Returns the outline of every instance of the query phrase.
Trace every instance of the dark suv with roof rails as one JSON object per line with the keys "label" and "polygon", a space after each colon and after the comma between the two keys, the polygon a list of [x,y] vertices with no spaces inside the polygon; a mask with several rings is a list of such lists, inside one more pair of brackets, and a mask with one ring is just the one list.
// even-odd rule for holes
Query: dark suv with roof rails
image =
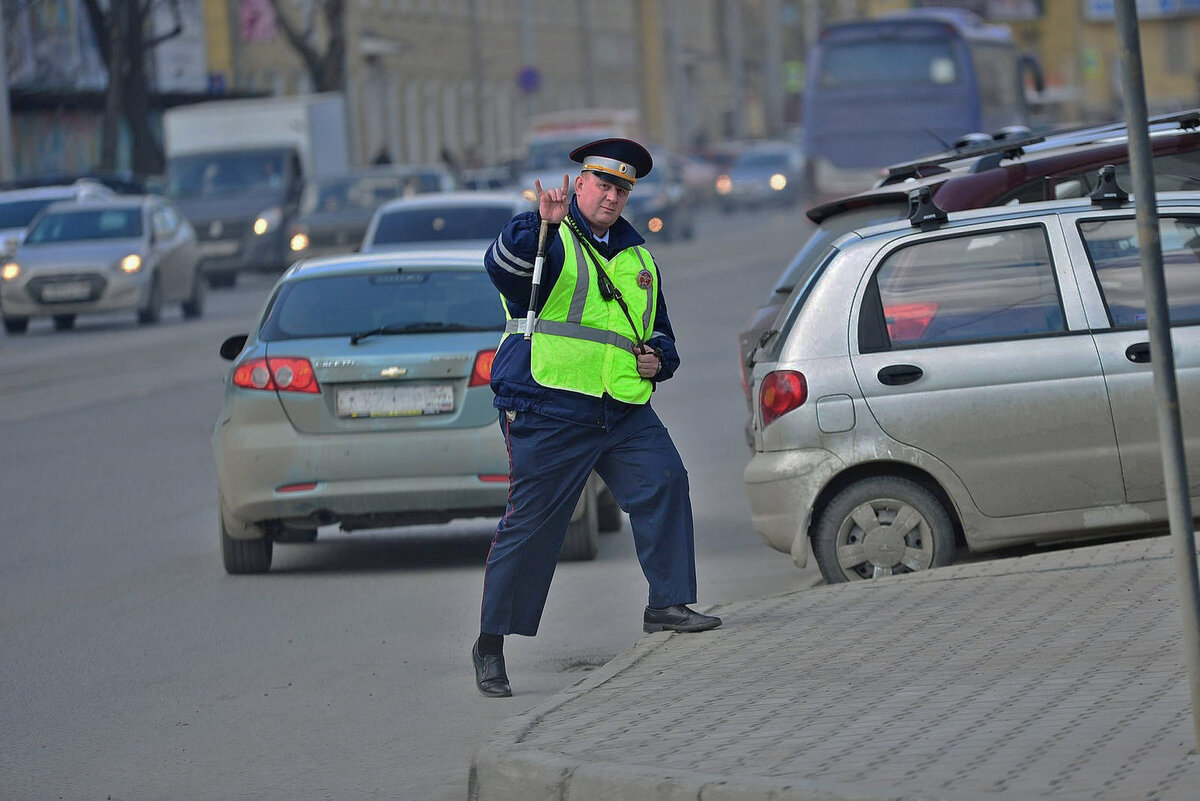
{"label": "dark suv with roof rails", "polygon": [[[1132,185],[1125,124],[1117,122],[1054,133],[1006,138],[892,166],[875,188],[810,207],[805,214],[817,226],[738,335],[743,388],[747,403],[746,440],[751,446],[749,374],[756,360],[756,351],[774,335],[776,318],[792,292],[807,282],[831,244],[843,234],[859,227],[904,219],[909,213],[909,191],[927,185],[938,207],[953,211],[1086,196],[1095,188],[1100,167],[1114,164],[1118,183]],[[1156,191],[1200,190],[1200,108],[1152,118],[1149,123]]]}

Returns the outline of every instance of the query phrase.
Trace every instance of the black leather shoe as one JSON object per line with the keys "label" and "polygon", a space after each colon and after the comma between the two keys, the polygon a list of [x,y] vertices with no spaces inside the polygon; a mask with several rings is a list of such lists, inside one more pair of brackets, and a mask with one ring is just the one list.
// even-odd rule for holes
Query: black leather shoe
{"label": "black leather shoe", "polygon": [[496,655],[482,656],[478,651],[478,639],[472,647],[472,656],[475,672],[477,687],[482,694],[489,697],[510,697],[512,693],[505,667],[503,655]]}
{"label": "black leather shoe", "polygon": [[698,632],[713,629],[721,625],[722,621],[719,617],[705,615],[697,612],[684,605],[679,605],[660,609],[646,607],[644,614],[644,622],[643,629],[645,633],[652,633],[667,630],[678,632]]}

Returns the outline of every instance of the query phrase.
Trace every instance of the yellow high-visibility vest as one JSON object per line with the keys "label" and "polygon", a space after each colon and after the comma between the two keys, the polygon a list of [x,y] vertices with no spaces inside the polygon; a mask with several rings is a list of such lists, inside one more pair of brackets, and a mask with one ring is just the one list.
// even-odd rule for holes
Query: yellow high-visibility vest
{"label": "yellow high-visibility vest", "polygon": [[[531,338],[531,369],[534,380],[540,385],[600,397],[605,394],[626,403],[641,404],[649,400],[653,382],[638,375],[634,345],[647,340],[653,334],[658,286],[657,268],[650,253],[639,246],[624,249],[609,261],[592,251],[620,293],[629,313],[628,319],[617,301],[602,298],[597,276],[584,252],[585,246],[565,224],[558,227],[565,255],[562,271],[545,302]],[[504,336],[524,333],[526,321],[509,319]],[[641,329],[634,331],[629,320]]]}

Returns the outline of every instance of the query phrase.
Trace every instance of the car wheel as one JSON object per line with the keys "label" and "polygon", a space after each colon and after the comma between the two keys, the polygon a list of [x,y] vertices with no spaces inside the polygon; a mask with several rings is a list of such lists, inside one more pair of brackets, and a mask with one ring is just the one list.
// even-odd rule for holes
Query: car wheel
{"label": "car wheel", "polygon": [[152,276],[145,305],[137,311],[137,315],[139,324],[152,324],[160,322],[163,304],[161,286],[157,274]]}
{"label": "car wheel", "polygon": [[911,572],[949,564],[955,559],[955,538],[949,514],[942,504],[929,490],[910,480],[894,477],[876,477],[854,483],[837,494],[821,514],[813,532],[813,552],[820,570],[827,582],[834,583]]}
{"label": "car wheel", "polygon": [[10,334],[21,334],[26,332],[28,327],[29,318],[4,315],[3,322],[5,331]]}
{"label": "car wheel", "polygon": [[583,493],[585,512],[579,519],[570,523],[560,553],[559,561],[586,561],[594,559],[598,552],[599,527],[597,494],[585,486]]}
{"label": "car wheel", "polygon": [[622,528],[623,522],[622,510],[617,502],[610,489],[605,485],[598,495],[597,503],[598,507],[598,527],[600,532],[613,532],[618,531]]}
{"label": "car wheel", "polygon": [[180,304],[184,319],[195,319],[202,316],[206,300],[207,282],[198,270],[193,275],[192,286],[190,296]]}
{"label": "car wheel", "polygon": [[227,533],[222,515],[218,514],[220,531],[221,550],[225,571],[230,574],[255,574],[267,572],[270,567],[273,549],[273,542],[265,536],[248,539],[233,538]]}
{"label": "car wheel", "polygon": [[53,315],[53,325],[56,331],[65,331],[73,328],[76,320],[76,314]]}

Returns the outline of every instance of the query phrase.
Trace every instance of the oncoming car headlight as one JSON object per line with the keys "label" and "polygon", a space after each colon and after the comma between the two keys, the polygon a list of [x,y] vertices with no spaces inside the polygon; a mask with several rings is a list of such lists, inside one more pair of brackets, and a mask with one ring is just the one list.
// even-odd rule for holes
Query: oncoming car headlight
{"label": "oncoming car headlight", "polygon": [[282,220],[282,212],[281,208],[276,206],[266,209],[258,215],[253,224],[253,229],[256,235],[263,235],[281,224]]}
{"label": "oncoming car headlight", "polygon": [[720,175],[716,180],[715,186],[716,190],[719,194],[728,194],[732,188],[732,179],[727,175]]}
{"label": "oncoming car headlight", "polygon": [[782,191],[788,184],[786,176],[780,173],[776,173],[771,176],[769,180],[769,184],[772,189],[776,191]]}
{"label": "oncoming car headlight", "polygon": [[9,261],[4,263],[0,270],[0,279],[7,281],[11,281],[16,279],[20,275],[21,271],[20,265],[15,261]]}
{"label": "oncoming car headlight", "polygon": [[291,237],[290,244],[290,249],[296,252],[304,250],[309,247],[309,239],[306,233],[302,232],[297,232]]}
{"label": "oncoming car headlight", "polygon": [[142,260],[139,254],[129,254],[121,259],[119,263],[120,268],[124,273],[131,274],[137,272],[142,267]]}

